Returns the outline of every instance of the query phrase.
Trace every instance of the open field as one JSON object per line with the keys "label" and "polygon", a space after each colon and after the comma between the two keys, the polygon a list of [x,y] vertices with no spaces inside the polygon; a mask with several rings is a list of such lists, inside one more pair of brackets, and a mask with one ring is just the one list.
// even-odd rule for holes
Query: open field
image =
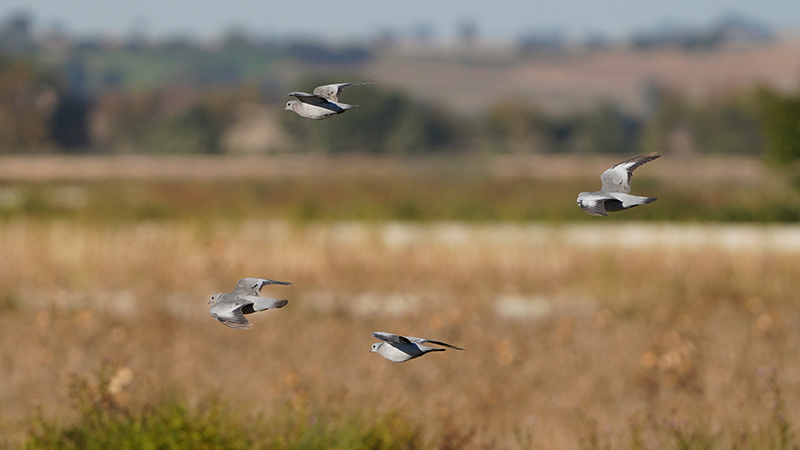
{"label": "open field", "polygon": [[[414,159],[356,157],[310,157],[287,155],[261,158],[165,157],[12,157],[0,159],[0,217],[54,218],[96,221],[159,220],[241,221],[246,220],[287,220],[299,223],[364,220],[373,221],[563,222],[568,221],[597,222],[574,204],[579,192],[599,189],[599,174],[625,156],[547,156],[513,157],[451,156]],[[754,158],[737,157],[679,158],[668,155],[636,171],[633,193],[658,197],[657,204],[610,216],[605,222],[623,222],[631,220],[701,222],[800,222],[800,199],[796,182],[790,175],[773,171]]]}
{"label": "open field", "polygon": [[[106,224],[61,220],[41,221],[23,218],[5,220],[0,227],[0,337],[0,423],[13,449],[38,409],[59,421],[75,420],[68,394],[71,373],[90,378],[109,360],[116,367],[109,395],[122,406],[141,407],[177,390],[196,408],[210,395],[228,402],[238,414],[285,418],[287,403],[293,410],[396,411],[421,427],[430,448],[790,448],[798,442],[790,428],[800,420],[799,230],[795,228],[654,225],[590,226],[423,224],[294,224],[278,221],[209,222],[171,221]],[[262,276],[297,282],[293,288],[274,287],[264,294],[290,299],[288,307],[252,316],[253,329],[241,332],[219,325],[208,315],[206,301],[211,292],[229,289],[242,276]],[[467,348],[466,352],[449,351],[396,365],[368,352],[374,330],[440,339]]]}
{"label": "open field", "polygon": [[[573,202],[578,191],[597,187],[599,174],[619,157],[439,158],[413,160],[357,157],[311,158],[288,156],[271,158],[6,158],[0,170],[0,448],[60,449],[125,447],[107,442],[91,446],[75,436],[110,436],[126,428],[137,439],[151,432],[174,444],[157,448],[384,449],[608,449],[793,448],[799,444],[794,431],[800,417],[800,227],[800,200],[793,180],[747,158],[662,159],[636,172],[636,190],[661,197],[657,203],[603,219],[587,216]],[[236,332],[211,319],[206,302],[211,293],[230,290],[245,275],[295,281],[296,287],[267,289],[264,294],[291,300],[286,308],[251,316],[254,329]],[[434,354],[398,365],[368,353],[374,330],[440,339],[468,349]],[[175,444],[186,435],[205,444]]]}

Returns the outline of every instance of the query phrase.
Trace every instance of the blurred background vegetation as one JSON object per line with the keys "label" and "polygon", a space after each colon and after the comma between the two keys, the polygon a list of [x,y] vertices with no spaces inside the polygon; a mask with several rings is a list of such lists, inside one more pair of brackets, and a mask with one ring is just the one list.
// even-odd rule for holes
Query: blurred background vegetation
{"label": "blurred background vegetation", "polygon": [[[399,58],[390,39],[341,46],[311,41],[260,39],[236,30],[211,43],[178,38],[154,41],[135,34],[119,40],[70,36],[60,31],[33,33],[32,18],[21,14],[4,18],[0,29],[0,154],[41,153],[119,154],[126,153],[211,154],[250,152],[351,153],[398,155],[450,154],[611,153],[628,154],[656,150],[666,154],[738,154],[762,156],[778,164],[789,164],[800,156],[797,128],[800,121],[800,91],[781,89],[768,85],[741,84],[699,97],[657,80],[646,80],[637,88],[643,108],[635,110],[612,98],[554,110],[524,98],[498,98],[481,108],[467,109],[381,83],[346,91],[347,101],[366,108],[331,121],[313,122],[280,112],[289,90],[310,90],[318,84],[367,78],[376,62]],[[631,36],[632,53],[678,47],[687,52],[712,52],[730,45],[729,28],[741,32],[733,42],[740,45],[742,24],[720,25],[704,34]],[[539,39],[528,35],[501,64],[578,57],[558,36]],[[484,61],[469,52],[455,59],[454,66],[466,73]],[[768,45],[771,36],[752,31],[747,45]],[[454,87],[453,96],[470,97],[483,88],[476,84],[466,91]],[[592,41],[582,45],[587,50],[603,51],[605,44]]]}
{"label": "blurred background vegetation", "polygon": [[[636,177],[638,185],[662,198],[659,208],[642,208],[633,213],[638,220],[793,222],[800,220],[796,161],[800,155],[800,83],[795,72],[774,69],[774,79],[731,70],[729,60],[775,65],[794,50],[791,38],[781,38],[745,20],[723,21],[701,32],[635,34],[626,42],[570,42],[560,35],[527,35],[503,50],[482,49],[472,33],[442,48],[429,39],[385,36],[347,45],[300,39],[259,38],[239,29],[209,41],[178,37],[153,39],[139,33],[115,37],[69,35],[62,30],[33,28],[33,17],[17,13],[0,21],[0,155],[162,156],[225,155],[249,156],[262,160],[249,165],[289,171],[278,176],[246,175],[176,180],[173,175],[140,181],[104,169],[88,178],[68,180],[7,177],[0,187],[1,217],[80,218],[91,220],[197,219],[213,214],[230,220],[263,219],[302,222],[353,220],[578,221],[591,219],[572,204],[576,193],[596,186],[598,174],[623,156],[656,151],[683,162],[665,170],[650,166]],[[289,92],[331,82],[375,78],[376,84],[348,89],[342,98],[365,107],[325,121],[310,121],[281,110]],[[771,163],[754,177],[709,176],[717,168],[753,167],[751,161]],[[312,158],[301,165],[329,164],[326,171],[292,171],[286,157]],[[551,164],[582,167],[553,177],[537,167]],[[326,157],[392,161],[386,164],[357,161],[335,165]],[[162,163],[180,177],[188,162]],[[693,84],[700,70],[713,85]],[[620,91],[617,79],[637,73]],[[706,168],[683,177],[688,165]],[[588,78],[561,80],[583,70]],[[517,86],[496,92],[498,82]],[[666,78],[651,74],[664,65]],[[541,92],[521,89],[542,83]],[[717,157],[726,157],[733,164],[721,165]],[[557,76],[531,76],[537,70]],[[621,65],[607,74],[609,64]]]}

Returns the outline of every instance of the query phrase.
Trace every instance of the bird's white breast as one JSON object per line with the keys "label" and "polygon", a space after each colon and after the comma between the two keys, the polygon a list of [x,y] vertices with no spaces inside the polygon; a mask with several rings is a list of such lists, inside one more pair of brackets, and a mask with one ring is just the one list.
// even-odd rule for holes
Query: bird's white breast
{"label": "bird's white breast", "polygon": [[[378,349],[378,353],[385,358],[391,361],[396,362],[401,362],[409,360],[418,355],[413,355],[399,349],[394,346],[385,343]],[[408,350],[416,350],[413,347]]]}

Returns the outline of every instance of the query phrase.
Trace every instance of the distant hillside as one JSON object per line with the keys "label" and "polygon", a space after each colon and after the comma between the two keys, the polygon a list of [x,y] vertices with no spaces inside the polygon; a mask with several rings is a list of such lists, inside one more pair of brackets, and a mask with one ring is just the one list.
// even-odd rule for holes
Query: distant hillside
{"label": "distant hillside", "polygon": [[763,83],[785,90],[797,88],[800,83],[800,39],[786,37],[767,42],[723,45],[710,50],[687,50],[672,46],[650,48],[645,50],[623,45],[521,56],[501,49],[476,50],[472,55],[462,53],[460,57],[440,57],[427,52],[390,52],[367,64],[365,72],[385,85],[401,88],[421,98],[441,102],[462,112],[480,113],[502,99],[536,104],[552,112],[562,112],[591,106],[602,100],[611,100],[634,112],[646,112],[647,91],[655,86],[675,89],[695,98],[704,98]]}

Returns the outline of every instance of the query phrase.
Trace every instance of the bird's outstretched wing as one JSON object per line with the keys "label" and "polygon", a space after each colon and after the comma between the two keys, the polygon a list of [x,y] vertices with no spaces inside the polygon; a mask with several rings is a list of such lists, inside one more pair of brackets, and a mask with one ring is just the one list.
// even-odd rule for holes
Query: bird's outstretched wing
{"label": "bird's outstretched wing", "polygon": [[248,329],[252,327],[252,325],[245,317],[243,313],[242,308],[249,305],[251,303],[233,302],[226,302],[213,305],[210,310],[211,315],[218,321],[227,326],[236,329]]}
{"label": "bird's outstretched wing", "polygon": [[648,154],[635,157],[617,164],[605,171],[601,176],[602,185],[601,192],[607,192],[630,193],[631,182],[634,170],[644,164],[660,157],[655,151]]}
{"label": "bird's outstretched wing", "polygon": [[600,216],[609,216],[605,208],[605,202],[613,198],[607,197],[597,195],[590,198],[584,198],[580,204],[581,208],[591,215]]}
{"label": "bird's outstretched wing", "polygon": [[409,336],[405,338],[414,343],[419,344],[427,344],[427,343],[439,345],[458,350],[465,350],[462,348],[458,347],[439,341],[432,340],[421,338]]}
{"label": "bird's outstretched wing", "polygon": [[322,105],[330,103],[327,99],[318,95],[305,93],[301,92],[292,92],[287,95],[295,97],[302,102],[317,105]]}
{"label": "bird's outstretched wing", "polygon": [[378,339],[391,344],[402,345],[414,345],[410,340],[403,336],[382,332],[373,332],[372,336]]}
{"label": "bird's outstretched wing", "polygon": [[395,335],[395,334],[380,332],[373,332],[372,335],[376,338],[391,344],[403,345],[424,344],[429,343],[443,346],[459,350],[464,350],[463,348],[457,347],[443,342],[415,337]]}
{"label": "bird's outstretched wing", "polygon": [[314,89],[313,94],[333,102],[338,102],[339,96],[344,88],[357,85],[371,84],[375,82],[371,80],[364,81],[333,84],[319,86]]}
{"label": "bird's outstretched wing", "polygon": [[292,286],[294,283],[258,278],[244,278],[239,280],[233,292],[245,295],[258,296],[262,288],[266,285],[272,285],[274,284],[288,286]]}

